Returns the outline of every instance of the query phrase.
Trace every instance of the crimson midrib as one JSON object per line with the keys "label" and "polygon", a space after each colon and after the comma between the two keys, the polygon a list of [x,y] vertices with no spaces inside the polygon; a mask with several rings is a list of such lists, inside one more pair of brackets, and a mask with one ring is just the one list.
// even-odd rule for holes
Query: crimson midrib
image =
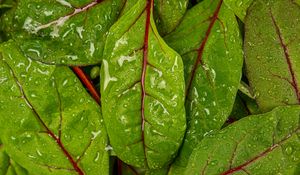
{"label": "crimson midrib", "polygon": [[202,63],[204,49],[205,47],[212,30],[213,27],[215,23],[218,18],[218,15],[220,11],[223,1],[224,0],[220,0],[215,11],[214,12],[213,17],[212,15],[211,20],[209,26],[207,30],[204,38],[201,43],[199,48],[197,49],[198,55],[197,53],[197,58],[194,64],[191,72],[190,77],[187,84],[186,93],[186,98],[188,97],[191,87],[193,81],[195,77],[196,71],[200,63],[201,65]]}
{"label": "crimson midrib", "polygon": [[78,165],[77,163],[71,155],[64,146],[60,138],[55,135],[47,126],[41,118],[40,116],[33,106],[30,102],[25,93],[22,86],[21,85],[14,72],[13,73],[13,69],[7,64],[5,64],[9,67],[13,74],[13,76],[16,82],[20,88],[20,91],[24,99],[29,106],[30,104],[30,107],[33,113],[37,118],[51,138],[55,141],[64,154],[71,164],[76,172],[80,175],[84,175],[84,173]]}
{"label": "crimson midrib", "polygon": [[262,158],[266,156],[271,152],[282,145],[282,144],[290,138],[294,134],[298,133],[300,129],[299,127],[291,133],[289,134],[277,143],[272,145],[272,146],[268,148],[264,151],[260,153],[260,154],[253,158],[240,165],[230,169],[220,174],[223,175],[229,175],[235,173],[239,171],[246,171],[245,168],[249,165]]}
{"label": "crimson midrib", "polygon": [[145,84],[146,74],[146,70],[148,63],[148,53],[149,37],[151,17],[151,11],[153,4],[153,0],[147,0],[146,11],[145,33],[144,38],[143,57],[142,66],[141,85],[142,94],[141,95],[141,115],[142,121],[141,125],[142,135],[141,137],[144,149],[144,154],[147,161],[146,151],[146,147],[144,139],[145,119],[145,99],[146,95]]}
{"label": "crimson midrib", "polygon": [[288,70],[291,76],[292,80],[290,83],[292,86],[296,94],[298,103],[300,103],[300,93],[297,81],[291,60],[287,46],[284,41],[282,35],[282,34],[278,25],[276,21],[274,16],[270,10],[270,12],[272,21],[276,31],[276,33],[280,42],[280,44],[283,50],[285,58],[286,61],[288,66]]}

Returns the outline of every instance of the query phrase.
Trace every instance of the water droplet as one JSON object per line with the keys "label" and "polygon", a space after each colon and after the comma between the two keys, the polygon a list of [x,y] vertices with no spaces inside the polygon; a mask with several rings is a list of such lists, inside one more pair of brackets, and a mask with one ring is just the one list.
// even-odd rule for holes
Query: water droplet
{"label": "water droplet", "polygon": [[104,90],[106,89],[110,81],[117,81],[117,78],[113,77],[111,77],[109,71],[108,62],[104,59],[103,58],[104,73]]}
{"label": "water droplet", "polygon": [[105,151],[109,151],[113,150],[112,146],[111,145],[107,145],[105,148]]}
{"label": "water droplet", "polygon": [[293,148],[290,146],[288,146],[288,148],[287,146],[285,150],[286,154],[291,155],[293,152]]}

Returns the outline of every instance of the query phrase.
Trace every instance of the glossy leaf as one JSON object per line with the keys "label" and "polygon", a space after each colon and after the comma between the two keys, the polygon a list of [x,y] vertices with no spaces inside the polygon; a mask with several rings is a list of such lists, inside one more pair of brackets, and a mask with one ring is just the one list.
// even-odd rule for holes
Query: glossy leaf
{"label": "glossy leaf", "polygon": [[87,174],[108,174],[108,154],[105,150],[107,142],[107,136],[102,121],[99,107],[84,89],[75,75],[66,67],[57,67],[52,65],[48,65],[26,58],[14,43],[10,42],[1,46],[0,51],[2,54],[0,61],[0,127],[1,139],[6,147],[6,151],[11,158],[27,170],[31,174],[41,174],[45,175],[50,174],[60,175]]}
{"label": "glossy leaf", "polygon": [[217,134],[209,136],[201,141],[201,142],[194,150],[185,173],[187,175],[195,175],[199,174],[206,175],[255,174],[255,175],[278,174],[300,174],[299,163],[300,165],[300,142],[299,138],[300,132],[300,128],[299,124],[300,118],[300,106],[289,106],[278,108],[271,112],[255,116],[250,116],[241,120],[222,130]]}
{"label": "glossy leaf", "polygon": [[166,0],[168,1],[162,0],[154,0],[154,4],[155,14],[157,22],[157,27],[159,32],[163,35],[167,34],[174,30],[179,24],[187,9],[188,1],[189,0]]}
{"label": "glossy leaf", "polygon": [[224,0],[224,3],[232,10],[233,10],[236,15],[243,21],[244,21],[247,11],[248,8],[254,0]]}
{"label": "glossy leaf", "polygon": [[300,57],[299,53],[300,47],[299,43],[300,39],[300,6],[289,0],[265,0],[261,1],[255,1],[248,11],[249,13],[246,19],[245,50],[245,56],[248,78],[253,89],[259,106],[262,111],[268,111],[277,106],[300,103],[300,88],[299,84],[300,80]]}
{"label": "glossy leaf", "polygon": [[18,2],[18,6],[8,13],[2,16],[2,23],[4,30],[9,37],[15,39],[21,46],[22,51],[29,57],[35,60],[39,60],[43,62],[54,64],[81,65],[88,65],[101,62],[106,35],[106,33],[118,17],[119,12],[123,6],[124,0],[83,0],[79,1],[53,0],[22,0]]}
{"label": "glossy leaf", "polygon": [[179,156],[176,161],[171,167],[170,174],[181,174],[181,169],[187,165],[188,158],[192,150],[203,137],[203,136],[216,129],[220,129],[230,114],[240,82],[242,71],[242,44],[241,37],[236,19],[234,13],[224,4],[222,0],[214,1],[206,0],[198,4],[188,11],[181,23],[175,31],[165,37],[168,44],[181,54],[183,59],[185,68],[186,90],[186,105],[188,122],[188,126],[185,140]]}
{"label": "glossy leaf", "polygon": [[178,54],[166,45],[158,33],[152,15],[153,7],[153,1],[140,0],[128,13],[124,14],[116,24],[110,29],[105,49],[102,69],[101,72],[101,90],[103,111],[103,115],[113,149],[119,158],[129,164],[138,167],[147,167],[151,169],[156,169],[167,165],[174,157],[181,143],[186,128],[186,124],[184,104],[184,79],[183,66],[181,58]]}

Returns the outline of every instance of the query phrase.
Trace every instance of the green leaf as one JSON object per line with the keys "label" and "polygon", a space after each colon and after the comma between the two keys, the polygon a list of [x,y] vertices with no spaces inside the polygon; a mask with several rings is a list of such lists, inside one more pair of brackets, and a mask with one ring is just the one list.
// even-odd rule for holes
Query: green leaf
{"label": "green leaf", "polygon": [[4,146],[1,142],[1,139],[0,142],[0,174],[3,175],[28,175],[28,172],[22,167],[10,158],[5,151]]}
{"label": "green leaf", "polygon": [[299,43],[300,39],[300,22],[300,6],[289,0],[264,0],[262,1],[255,1],[249,9],[249,13],[246,19],[245,50],[245,57],[247,70],[247,74],[250,84],[254,91],[259,106],[262,111],[268,111],[277,106],[300,103],[300,88],[299,84],[300,80],[300,57],[299,53],[300,47]]}
{"label": "green leaf", "polygon": [[0,174],[3,175],[3,174],[5,175],[9,166],[9,157],[6,153],[4,149],[4,145],[2,143],[0,139]]}
{"label": "green leaf", "polygon": [[222,130],[218,133],[214,135],[211,135],[202,140],[193,152],[185,172],[186,175],[196,174],[209,175],[252,174],[258,175],[275,174],[283,174],[287,175],[298,174],[300,173],[299,165],[300,161],[300,142],[299,138],[300,132],[300,106],[288,106],[274,109],[272,112],[255,116],[250,116],[239,121]]}
{"label": "green leaf", "polygon": [[55,0],[21,0],[18,4],[12,11],[2,17],[3,26],[4,30],[9,37],[15,39],[19,44],[23,52],[30,58],[47,63],[56,64],[79,65],[89,65],[101,62],[107,32],[113,23],[117,20],[119,11],[123,5],[123,0],[83,0],[79,1]]}
{"label": "green leaf", "polygon": [[168,168],[162,168],[162,169],[148,170],[147,170],[145,175],[167,175],[168,171]]}
{"label": "green leaf", "polygon": [[181,23],[175,31],[165,37],[167,43],[182,55],[185,68],[186,90],[186,104],[188,123],[188,127],[185,140],[179,156],[176,161],[171,167],[170,174],[182,174],[181,168],[185,167],[192,150],[203,137],[205,135],[214,130],[220,129],[226,120],[230,113],[235,100],[236,93],[238,89],[242,72],[242,63],[243,59],[242,50],[242,43],[238,25],[234,13],[224,4],[222,0],[216,1],[205,0],[195,6],[187,12]]}
{"label": "green leaf", "polygon": [[254,0],[224,0],[224,3],[232,10],[233,10],[236,15],[243,21],[244,21],[247,11],[248,8]]}
{"label": "green leaf", "polygon": [[107,142],[107,137],[102,120],[99,106],[89,95],[82,86],[80,82],[69,68],[43,64],[43,63],[26,58],[23,54],[13,42],[2,44],[0,50],[2,57],[0,61],[0,127],[1,139],[6,147],[6,151],[11,158],[23,167],[31,174],[39,174],[46,175],[51,174],[62,175],[85,174],[108,174],[108,154],[105,150]]}
{"label": "green leaf", "polygon": [[158,26],[157,27],[159,32],[163,35],[167,34],[174,30],[179,24],[187,9],[188,4],[188,0],[166,0],[168,1],[160,0],[154,0],[155,18],[157,21]]}
{"label": "green leaf", "polygon": [[242,81],[241,82],[239,87],[239,91],[240,91],[247,96],[252,99],[255,99],[254,95],[252,91],[253,91],[249,86],[249,85]]}
{"label": "green leaf", "polygon": [[177,53],[167,46],[158,33],[152,16],[153,0],[140,0],[130,11],[121,17],[119,21],[110,29],[105,49],[103,63],[101,71],[101,90],[103,111],[103,115],[113,149],[119,158],[128,164],[138,167],[144,167],[152,169],[160,168],[167,165],[174,158],[183,138],[186,127],[186,122],[184,104],[184,81],[183,64],[181,58]]}
{"label": "green leaf", "polygon": [[[232,120],[235,121],[245,117],[251,114],[250,113],[250,112],[242,98],[239,94],[238,92],[238,96],[237,94],[234,105],[231,113],[229,117],[229,121],[230,119],[234,119]],[[229,122],[231,122],[230,120]]]}

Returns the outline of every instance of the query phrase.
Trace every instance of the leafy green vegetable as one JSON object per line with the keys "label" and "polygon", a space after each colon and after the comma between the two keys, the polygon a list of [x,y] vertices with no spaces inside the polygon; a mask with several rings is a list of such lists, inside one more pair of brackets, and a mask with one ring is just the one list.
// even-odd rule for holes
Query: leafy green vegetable
{"label": "leafy green vegetable", "polygon": [[6,153],[4,147],[0,140],[0,174],[3,175],[28,175],[28,172],[22,167],[10,158]]}
{"label": "leafy green vegetable", "polygon": [[224,0],[224,3],[232,10],[233,10],[236,15],[237,15],[243,22],[246,15],[247,10],[248,8],[254,0]]}
{"label": "leafy green vegetable", "polygon": [[[0,0],[0,175],[188,175],[205,174],[210,175],[248,174],[263,175],[300,175],[300,91],[299,86],[300,68],[300,0],[83,0]],[[242,64],[244,56],[247,64]]]}
{"label": "leafy green vegetable", "polygon": [[163,35],[167,34],[174,30],[179,24],[186,11],[188,3],[188,0],[166,0],[168,1],[162,0],[154,0],[154,7],[158,25],[158,31]]}
{"label": "leafy green vegetable", "polygon": [[44,0],[21,0],[18,4],[11,12],[2,16],[2,25],[8,37],[13,38],[19,43],[22,50],[28,57],[42,62],[54,64],[81,65],[89,65],[101,62],[106,37],[106,33],[118,17],[118,14],[125,0],[83,0],[79,1],[53,0],[46,1]]}
{"label": "leafy green vegetable", "polygon": [[255,116],[251,116],[243,119],[224,129],[215,135],[211,135],[202,140],[200,144],[194,150],[184,174],[189,175],[193,174],[212,175],[247,174],[299,174],[300,172],[299,166],[300,160],[300,142],[299,138],[300,130],[300,106],[287,106],[274,109],[272,112]]}
{"label": "leafy green vegetable", "polygon": [[180,153],[179,157],[175,163],[171,166],[170,174],[181,174],[181,169],[187,165],[188,158],[192,150],[202,138],[212,130],[221,128],[231,111],[239,85],[242,72],[242,43],[237,22],[233,13],[224,5],[222,0],[216,1],[207,0],[200,3],[187,12],[181,23],[175,31],[165,37],[167,43],[182,55],[185,68],[186,92],[186,106],[188,123],[188,127],[185,140]]}
{"label": "leafy green vegetable", "polygon": [[59,67],[45,64],[26,58],[23,54],[13,42],[9,42],[2,45],[0,49],[2,56],[0,60],[0,127],[1,139],[5,146],[8,154],[14,161],[21,165],[31,174],[41,174],[45,175],[50,174],[62,175],[75,174],[108,174],[108,154],[105,150],[107,142],[107,136],[102,122],[100,110],[98,106],[82,87],[81,83],[67,67]]}
{"label": "leafy green vegetable", "polygon": [[156,169],[165,166],[172,161],[181,143],[186,128],[186,124],[184,104],[184,80],[183,65],[180,56],[170,48],[164,42],[157,32],[152,15],[153,7],[153,1],[139,0],[135,6],[127,13],[122,16],[109,31],[104,54],[103,64],[101,72],[101,90],[103,111],[103,115],[110,141],[114,151],[121,160],[131,165],[139,167],[147,167],[151,169]]}
{"label": "leafy green vegetable", "polygon": [[233,122],[247,116],[251,114],[248,108],[247,107],[247,106],[240,95],[238,94],[236,97],[234,105],[231,113],[228,120],[233,119],[233,121],[229,121],[230,122],[228,123]]}
{"label": "leafy green vegetable", "polygon": [[300,39],[299,30],[300,32],[300,26],[298,21],[300,20],[300,6],[289,0],[265,0],[261,1],[255,1],[249,10],[249,13],[246,19],[245,48],[245,55],[248,78],[253,89],[259,106],[262,111],[268,111],[277,106],[291,104],[300,104],[300,99],[299,80],[300,74],[300,57],[299,53],[300,47],[299,43]]}

